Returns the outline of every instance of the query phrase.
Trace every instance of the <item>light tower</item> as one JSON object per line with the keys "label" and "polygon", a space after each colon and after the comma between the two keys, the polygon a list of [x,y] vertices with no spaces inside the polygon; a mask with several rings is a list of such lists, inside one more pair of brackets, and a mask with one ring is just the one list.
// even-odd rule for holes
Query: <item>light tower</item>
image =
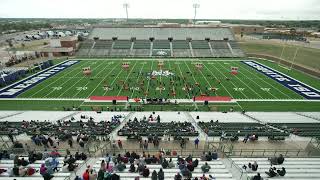
{"label": "light tower", "polygon": [[128,8],[130,8],[130,5],[128,3],[124,3],[123,6],[125,8],[126,14],[126,18],[128,22]]}
{"label": "light tower", "polygon": [[200,4],[199,3],[195,3],[193,4],[194,12],[194,23],[195,23],[197,11],[197,8],[200,8]]}

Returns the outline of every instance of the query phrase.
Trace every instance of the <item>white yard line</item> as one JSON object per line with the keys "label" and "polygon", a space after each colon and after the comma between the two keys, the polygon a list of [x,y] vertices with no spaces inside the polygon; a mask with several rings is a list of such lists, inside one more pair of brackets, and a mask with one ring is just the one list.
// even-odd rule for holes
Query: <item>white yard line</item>
{"label": "white yard line", "polygon": [[[247,74],[242,73],[244,72],[239,71],[239,74],[243,74],[246,78],[247,79],[252,82],[260,88],[261,89],[262,88],[264,87],[262,87],[258,84],[257,84],[255,80],[254,82],[251,78],[247,78],[249,77],[245,75]],[[271,93],[267,91],[264,92],[268,93],[275,98],[278,98],[276,96]]]}
{"label": "white yard line", "polygon": [[[149,93],[149,87],[151,79],[151,74],[150,75],[147,86],[147,93]],[[151,72],[150,73],[152,73],[153,69],[153,62],[155,61],[151,61]],[[147,97],[146,95],[145,98]]]}
{"label": "white yard line", "polygon": [[[211,74],[212,75],[213,75],[216,80],[218,78],[213,74],[215,73],[211,73],[213,72],[207,67],[205,63],[204,64],[205,68],[207,68],[207,69]],[[230,97],[234,97],[232,95],[222,83],[221,84],[221,85],[226,91],[229,95]],[[219,71],[219,73],[221,73],[224,77],[224,74]],[[230,83],[234,85],[234,87],[236,87],[233,83],[233,82]]]}
{"label": "white yard line", "polygon": [[105,81],[108,76],[113,72],[116,67],[119,67],[117,66],[121,64],[121,60],[120,63],[119,62],[116,66],[115,64],[111,71],[109,71],[109,72],[98,84],[90,93],[88,96],[89,98],[95,90],[99,87],[100,87],[100,84]]}
{"label": "white yard line", "polygon": [[[248,66],[243,65],[245,64],[239,63],[242,68],[243,66],[245,70],[256,77],[260,77],[258,75],[247,69]],[[292,98],[277,88],[275,88],[277,91],[286,96],[290,99],[292,99]],[[273,85],[272,85],[266,81],[263,82],[269,85],[269,86],[274,88]],[[257,73],[259,73],[258,71]]]}
{"label": "white yard line", "polygon": [[[175,92],[175,82],[176,82],[175,80],[172,86],[173,88],[173,92]],[[171,65],[169,60],[168,62],[170,71],[171,69],[172,71]],[[176,97],[175,95],[174,97]],[[170,81],[170,83],[171,83],[171,82]]]}
{"label": "white yard line", "polygon": [[[233,76],[235,77],[239,80],[247,87],[253,92],[257,95],[262,99],[264,98],[259,94],[255,92],[257,91],[255,91],[249,86],[245,83],[239,78],[237,76]],[[223,66],[220,64],[219,64],[221,67],[227,70],[229,70]]]}
{"label": "white yard line", "polygon": [[[83,76],[82,78],[78,80],[78,81],[68,88],[62,93],[57,97],[59,98],[64,94],[68,92],[69,92],[69,90],[73,88],[76,84],[82,80],[83,79],[88,78],[90,77],[87,77]],[[104,64],[103,62],[101,63],[96,67],[94,68],[97,68]],[[69,81],[65,81],[65,82],[61,84],[61,86],[67,83]],[[53,92],[54,91],[51,92],[45,96],[45,97]]]}
{"label": "white yard line", "polygon": [[[183,82],[183,78],[184,76],[183,75],[179,64],[177,64],[181,75],[181,79]],[[188,89],[187,91],[186,91],[189,98],[190,99],[191,99],[190,94]],[[187,82],[184,82],[184,86],[185,88],[187,84],[185,83]]]}
{"label": "white yard line", "polygon": [[[83,64],[81,67],[81,62],[79,62],[80,66],[78,69],[78,67],[73,69],[69,72],[62,76],[57,78],[56,80],[50,83],[46,86],[42,88],[41,88],[30,96],[29,97],[33,98],[32,97],[48,87],[49,87],[53,84],[60,80],[62,78],[67,76],[73,72],[75,71],[83,68]],[[58,73],[54,76],[52,77],[54,77],[60,73]],[[86,65],[89,61],[85,63]],[[50,79],[49,77],[48,79]]]}
{"label": "white yard line", "polygon": [[[132,72],[137,63],[137,61],[131,69],[126,78],[124,82],[124,86],[125,84],[130,76],[130,75]],[[118,96],[119,96],[123,88],[123,86],[122,86],[119,91],[117,95]]]}
{"label": "white yard line", "polygon": [[[140,70],[138,77],[136,81],[136,83],[137,85],[139,81],[139,77],[142,71],[145,64],[144,62]],[[130,97],[128,98],[132,98],[135,91],[135,88],[133,88],[133,92],[132,92]],[[140,87],[139,86],[139,88],[140,88]]]}
{"label": "white yard line", "polygon": [[[100,73],[105,71],[108,67],[110,67],[109,61],[107,65],[108,66],[106,66],[100,71],[96,74],[97,75],[92,78],[97,78],[97,77]],[[78,90],[78,91],[73,97],[77,96],[81,91],[84,91],[82,90]],[[81,87],[86,87],[90,82],[91,81],[87,81],[87,83],[83,86]]]}
{"label": "white yard line", "polygon": [[[192,76],[193,78],[195,83],[197,83],[196,79],[195,79],[194,75],[189,67],[186,62],[185,60],[184,62],[190,72],[191,74],[192,72]],[[200,87],[199,88],[201,95],[202,93],[202,91]]]}
{"label": "white yard line", "polygon": [[[121,70],[119,72],[110,85],[111,87],[113,85],[115,81],[116,81],[123,70],[123,68],[121,68]],[[107,91],[105,91],[103,95],[104,97],[106,95]]]}

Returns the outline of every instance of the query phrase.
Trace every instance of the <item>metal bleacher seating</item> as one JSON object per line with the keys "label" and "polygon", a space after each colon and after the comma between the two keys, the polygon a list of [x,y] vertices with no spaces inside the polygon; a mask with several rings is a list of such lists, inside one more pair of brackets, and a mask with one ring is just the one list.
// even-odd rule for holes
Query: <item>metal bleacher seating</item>
{"label": "metal bleacher seating", "polygon": [[217,57],[233,57],[233,55],[228,46],[227,41],[212,41],[210,42],[213,52],[214,56]]}
{"label": "metal bleacher seating", "polygon": [[[284,177],[278,176],[269,179],[294,180],[301,180],[316,179],[320,179],[320,158],[285,158],[284,164],[280,165],[272,165],[278,169],[285,167],[286,169],[286,173]],[[265,180],[267,178],[267,174],[265,174],[265,171],[268,171],[271,166],[270,163],[267,158],[231,158],[240,169],[244,165],[248,165],[249,162],[252,163],[256,161],[258,165],[258,169],[257,172],[248,171],[244,172],[247,173],[248,177],[251,177],[255,175],[256,175],[258,171]]]}
{"label": "metal bleacher seating", "polygon": [[150,52],[150,50],[151,42],[148,40],[136,40],[134,43],[133,49],[132,50],[131,55],[137,57],[145,57],[149,56]]}
{"label": "metal bleacher seating", "polygon": [[208,41],[204,40],[195,40],[191,42],[193,51],[194,52],[194,56],[197,57],[212,57],[211,51],[209,46]]}
{"label": "metal bleacher seating", "polygon": [[155,40],[153,43],[153,49],[170,49],[170,45],[168,40]]}
{"label": "metal bleacher seating", "polygon": [[[37,172],[31,176],[25,177],[9,177],[9,173],[7,172],[5,172],[0,175],[0,180],[3,179],[7,179],[5,180],[12,179],[31,180],[43,180],[43,179],[42,175],[38,172]],[[53,180],[63,180],[71,176],[71,172],[62,172],[58,171],[53,174],[54,177]],[[6,169],[13,168],[14,166],[14,162],[13,160],[9,160],[3,159],[4,160],[0,160],[0,167]],[[41,166],[41,164],[45,163],[45,160],[38,160],[31,164],[30,164],[25,167],[32,167],[36,169],[37,170],[39,170]],[[62,170],[60,169],[63,165],[63,163],[64,157],[60,157],[56,159],[59,161],[58,170]],[[85,162],[82,160],[78,160],[74,163],[79,165],[77,166],[79,167]],[[20,156],[19,159],[23,158],[28,161],[28,157],[26,157]]]}
{"label": "metal bleacher seating", "polygon": [[192,57],[190,49],[189,42],[185,40],[174,40],[173,42],[172,40],[173,56],[176,57]]}
{"label": "metal bleacher seating", "polygon": [[[207,173],[205,173],[206,176],[211,175],[217,179],[215,180],[234,180],[233,176],[232,175],[220,159],[212,161],[199,161],[198,167],[196,167],[192,173],[192,177],[198,177],[198,178],[202,177],[204,173],[201,170],[201,166],[205,164],[207,162],[211,167],[210,171]],[[126,163],[126,169],[122,172],[117,172],[117,173],[121,178],[123,180],[131,180],[135,178],[136,177],[140,176],[139,180],[140,179],[150,179],[151,175],[151,174],[155,169],[157,172],[163,167],[159,164],[146,164],[147,168],[149,168],[150,172],[149,178],[145,178],[141,176],[138,172],[132,173],[128,171],[130,166],[129,162],[127,165]],[[173,168],[169,169],[163,169],[165,179],[174,179],[174,176],[180,171],[177,166]],[[93,167],[94,169],[99,170],[101,161],[106,159],[104,158],[100,158]],[[172,158],[173,163],[177,165],[177,158]]]}
{"label": "metal bleacher seating", "polygon": [[114,41],[108,40],[99,40],[97,41],[96,41],[94,45],[89,54],[92,57],[101,57],[108,56],[109,54],[110,49],[112,45],[112,42]]}
{"label": "metal bleacher seating", "polygon": [[115,57],[122,57],[130,55],[130,50],[132,42],[133,41],[127,40],[118,40],[116,41],[115,41],[114,45],[111,50],[110,52],[110,56]]}

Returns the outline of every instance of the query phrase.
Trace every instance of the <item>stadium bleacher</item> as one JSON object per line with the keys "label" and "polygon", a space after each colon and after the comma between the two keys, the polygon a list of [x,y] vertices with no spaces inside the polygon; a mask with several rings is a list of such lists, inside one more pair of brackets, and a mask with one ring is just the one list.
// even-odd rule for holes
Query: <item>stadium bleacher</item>
{"label": "stadium bleacher", "polygon": [[[170,49],[170,53],[168,52],[160,56],[175,57],[244,57],[245,55],[236,43],[232,31],[228,28],[95,28],[88,39],[99,38],[95,43],[91,44],[92,40],[89,40],[82,43],[77,53],[78,56],[103,57],[142,57],[159,56],[158,53],[154,53],[153,51],[168,50]],[[168,38],[172,38],[172,48],[168,39]],[[113,37],[117,37],[117,39],[113,44],[112,42]],[[151,37],[155,40],[153,42],[149,41]],[[191,46],[189,43],[187,39],[191,39]],[[207,40],[204,39],[209,39],[211,44],[209,45]],[[133,42],[130,41],[134,38]]]}
{"label": "stadium bleacher", "polygon": [[[285,167],[286,171],[286,173],[284,177],[277,176],[269,179],[294,180],[319,179],[320,177],[320,159],[318,158],[285,158],[284,164],[280,165],[272,165],[278,169]],[[232,158],[232,159],[241,169],[243,165],[248,165],[249,162],[252,163],[256,161],[258,165],[258,168],[257,172],[256,172],[249,171],[245,173],[250,177],[253,177],[258,171],[264,179],[269,177],[265,173],[271,167],[270,163],[267,158]]]}

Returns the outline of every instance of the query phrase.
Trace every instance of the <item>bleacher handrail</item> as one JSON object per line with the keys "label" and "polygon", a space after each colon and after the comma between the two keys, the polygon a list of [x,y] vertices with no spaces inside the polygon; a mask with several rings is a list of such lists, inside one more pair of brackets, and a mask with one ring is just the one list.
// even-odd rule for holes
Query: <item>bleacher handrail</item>
{"label": "bleacher handrail", "polygon": [[279,154],[281,154],[286,157],[320,157],[319,155],[314,155],[312,150],[300,149],[234,149],[226,155],[229,157],[264,157],[275,156]]}

